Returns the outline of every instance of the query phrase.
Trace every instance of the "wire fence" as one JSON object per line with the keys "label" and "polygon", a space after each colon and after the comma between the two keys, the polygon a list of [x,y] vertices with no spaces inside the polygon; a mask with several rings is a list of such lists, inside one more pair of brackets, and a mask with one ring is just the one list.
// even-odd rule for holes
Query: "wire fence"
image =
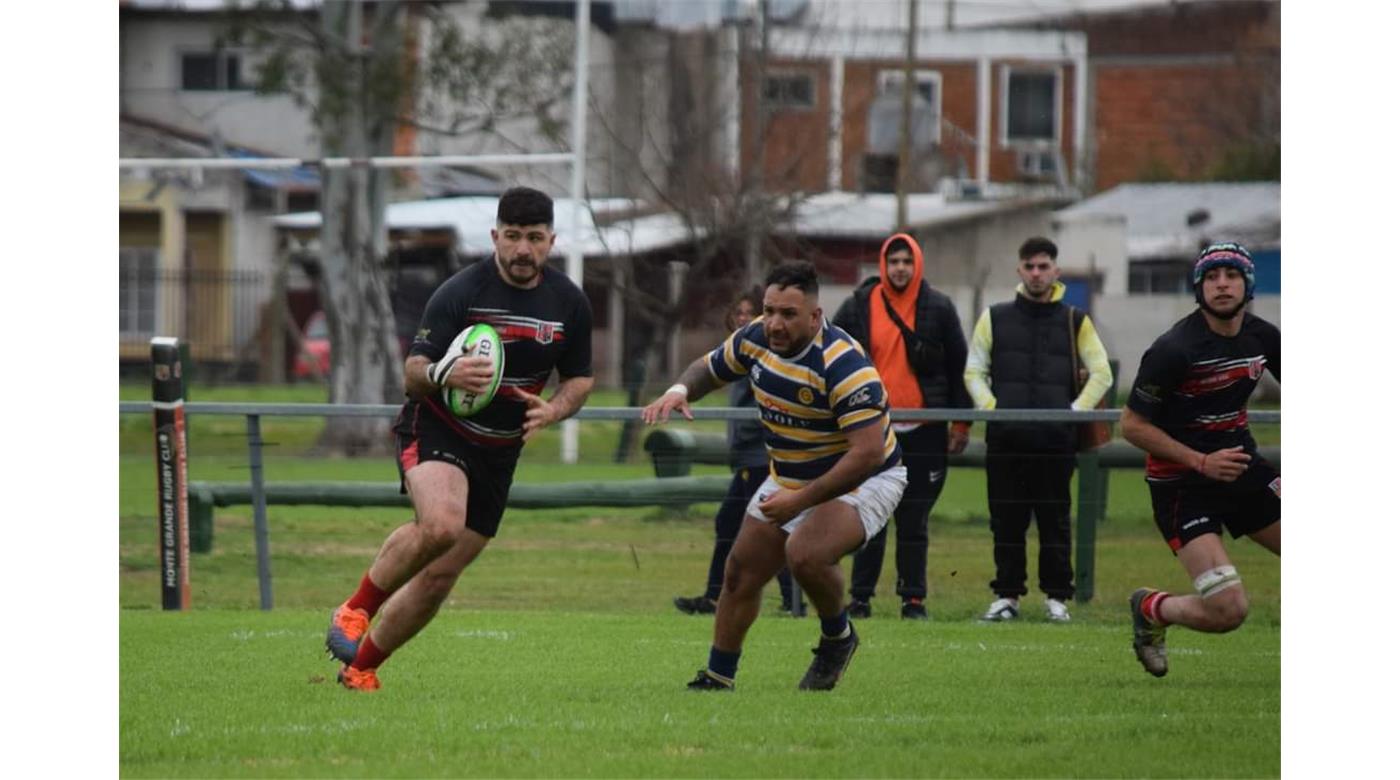
{"label": "wire fence", "polygon": [[189,358],[202,364],[226,367],[237,373],[240,367],[256,366],[264,350],[258,336],[265,326],[263,313],[271,294],[270,279],[264,272],[245,270],[159,269],[156,250],[152,248],[121,248],[119,291],[119,351],[124,360],[140,360],[144,368],[149,360],[151,338],[158,334],[173,334],[189,345]]}

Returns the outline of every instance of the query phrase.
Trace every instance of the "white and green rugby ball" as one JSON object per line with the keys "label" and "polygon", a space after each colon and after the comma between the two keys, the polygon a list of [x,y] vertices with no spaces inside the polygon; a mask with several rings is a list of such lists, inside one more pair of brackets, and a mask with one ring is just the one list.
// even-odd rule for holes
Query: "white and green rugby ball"
{"label": "white and green rugby ball", "polygon": [[483,356],[491,359],[493,366],[492,380],[487,390],[479,395],[458,388],[446,387],[442,390],[443,401],[453,414],[459,417],[469,417],[481,411],[493,400],[499,388],[504,368],[504,354],[502,342],[496,330],[488,324],[478,323],[468,327],[456,336],[448,347],[446,355]]}

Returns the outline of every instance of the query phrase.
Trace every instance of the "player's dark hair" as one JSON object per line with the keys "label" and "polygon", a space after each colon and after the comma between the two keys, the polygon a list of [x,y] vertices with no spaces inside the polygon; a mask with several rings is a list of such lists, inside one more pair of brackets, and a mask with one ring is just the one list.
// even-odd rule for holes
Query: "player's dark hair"
{"label": "player's dark hair", "polygon": [[1018,255],[1021,260],[1026,260],[1039,254],[1047,254],[1053,260],[1057,260],[1058,248],[1052,241],[1045,237],[1038,236],[1027,239],[1021,246]]}
{"label": "player's dark hair", "polygon": [[500,196],[496,220],[499,224],[524,225],[546,224],[552,228],[554,220],[552,199],[542,191],[526,187],[512,187]]}
{"label": "player's dark hair", "polygon": [[887,257],[898,251],[903,250],[913,253],[913,249],[908,240],[901,238],[894,238],[886,248],[885,255]]}
{"label": "player's dark hair", "polygon": [[818,282],[815,267],[809,261],[789,261],[776,266],[770,271],[765,280],[765,286],[777,285],[780,289],[793,286],[797,287],[807,295],[816,295],[818,291]]}

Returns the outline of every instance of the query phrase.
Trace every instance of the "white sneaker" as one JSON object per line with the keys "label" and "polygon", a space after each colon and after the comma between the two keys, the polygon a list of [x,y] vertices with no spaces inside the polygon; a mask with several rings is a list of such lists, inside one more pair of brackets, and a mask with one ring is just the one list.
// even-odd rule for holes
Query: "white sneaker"
{"label": "white sneaker", "polygon": [[1019,617],[1018,600],[1013,598],[999,598],[991,604],[986,612],[981,616],[981,620],[995,622],[1013,620]]}
{"label": "white sneaker", "polygon": [[1065,603],[1059,600],[1051,598],[1047,598],[1045,603],[1046,615],[1049,620],[1055,622],[1069,622],[1071,618],[1070,614]]}

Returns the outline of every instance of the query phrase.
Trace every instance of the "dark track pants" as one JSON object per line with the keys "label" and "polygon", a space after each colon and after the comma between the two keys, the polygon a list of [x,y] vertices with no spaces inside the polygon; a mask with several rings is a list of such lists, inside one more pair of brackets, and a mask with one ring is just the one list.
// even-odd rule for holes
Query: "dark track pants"
{"label": "dark track pants", "polygon": [[1013,453],[989,446],[986,465],[988,499],[994,543],[995,578],[989,586],[1000,597],[1019,597],[1027,594],[1026,537],[1031,518],[1035,517],[1039,538],[1039,588],[1050,598],[1069,600],[1074,592],[1071,556],[1070,482],[1076,463],[1074,453]]}
{"label": "dark track pants", "polygon": [[[947,469],[947,423],[933,423],[896,435],[903,451],[903,462],[908,472],[908,485],[894,513],[897,582],[896,593],[902,600],[927,598],[928,517],[945,484]],[[850,591],[852,598],[867,601],[873,597],[883,564],[889,524],[854,555]]]}

